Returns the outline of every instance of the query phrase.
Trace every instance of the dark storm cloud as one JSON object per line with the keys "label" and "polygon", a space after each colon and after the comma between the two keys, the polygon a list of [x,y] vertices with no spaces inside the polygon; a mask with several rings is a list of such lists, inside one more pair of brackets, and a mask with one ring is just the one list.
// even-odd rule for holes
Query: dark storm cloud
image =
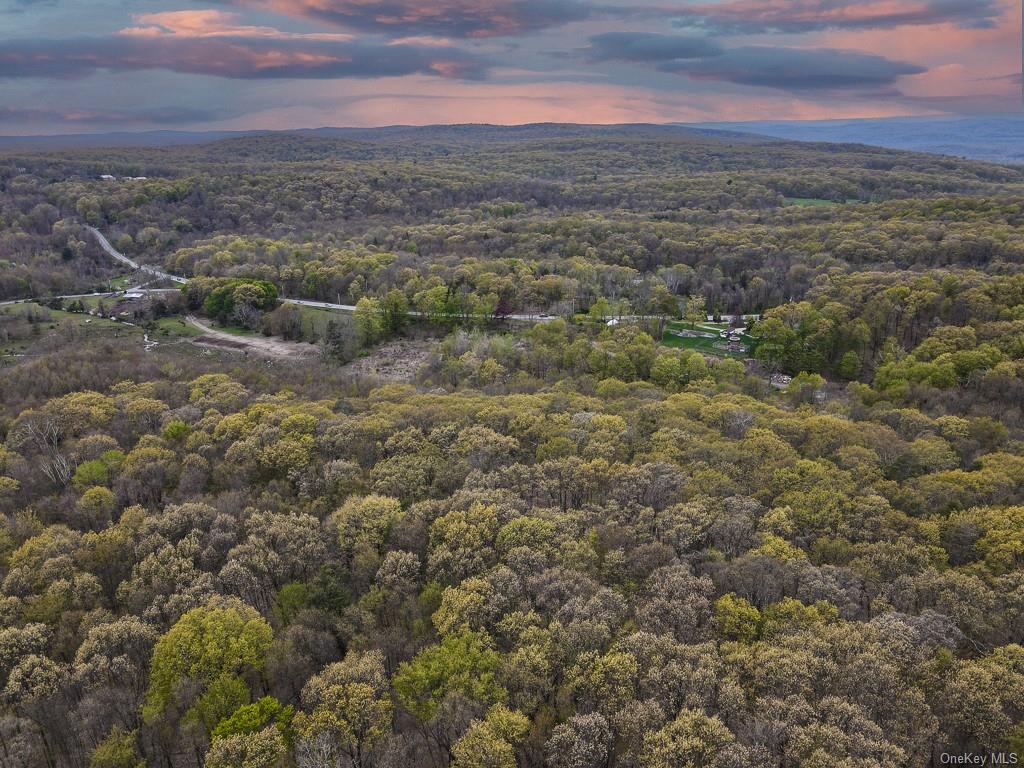
{"label": "dark storm cloud", "polygon": [[590,18],[601,13],[599,8],[580,0],[220,0],[226,4],[271,10],[280,13],[327,23],[352,30],[401,36],[433,36],[467,38],[479,38],[522,35]]}
{"label": "dark storm cloud", "polygon": [[620,61],[651,67],[663,72],[685,75],[693,79],[712,80],[795,91],[847,89],[875,89],[890,85],[902,76],[923,73],[926,69],[911,63],[891,60],[874,54],[844,50],[758,46],[724,48],[716,42],[706,38],[659,34],[622,32],[604,34],[590,38],[588,47],[578,52],[587,59],[594,62]]}
{"label": "dark storm cloud", "polygon": [[745,85],[775,88],[793,91],[850,89],[871,89],[890,85],[902,76],[924,73],[927,69],[908,62],[895,61],[879,56],[862,52],[825,49],[799,49],[780,47],[751,47],[732,48],[719,56],[689,61],[678,60],[661,64],[658,69],[685,75],[695,79],[722,81]]}
{"label": "dark storm cloud", "polygon": [[785,3],[774,0],[730,0],[722,3],[706,3],[679,7],[673,11],[676,26],[701,27],[720,33],[802,33],[832,29],[857,29],[888,28],[911,25],[932,25],[949,23],[962,28],[989,28],[995,25],[1003,10],[998,0],[840,0],[791,0]]}
{"label": "dark storm cloud", "polygon": [[169,107],[134,111],[102,110],[78,110],[74,109],[58,110],[11,107],[0,107],[0,123],[12,124],[42,122],[76,125],[152,125],[185,124],[215,119],[223,114],[198,109]]}
{"label": "dark storm cloud", "polygon": [[229,37],[204,38],[116,35],[103,38],[0,41],[0,79],[35,77],[72,79],[86,76],[100,70],[114,71],[163,69],[181,73],[198,74],[240,79],[305,78],[366,78],[426,74],[458,79],[478,79],[484,76],[487,67],[480,58],[454,49],[403,44],[390,45],[340,41],[247,38]]}
{"label": "dark storm cloud", "polygon": [[653,62],[659,63],[672,60],[701,58],[720,55],[723,50],[719,44],[708,38],[635,32],[614,32],[589,38],[589,46],[582,51],[587,59],[595,62],[612,61],[620,61],[640,63]]}

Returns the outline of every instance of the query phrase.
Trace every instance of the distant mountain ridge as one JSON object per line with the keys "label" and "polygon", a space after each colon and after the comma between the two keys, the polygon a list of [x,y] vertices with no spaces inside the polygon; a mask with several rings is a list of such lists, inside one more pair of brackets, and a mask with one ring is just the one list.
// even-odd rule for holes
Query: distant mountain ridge
{"label": "distant mountain ridge", "polygon": [[916,117],[810,121],[764,121],[699,123],[692,127],[730,130],[790,140],[838,143],[858,143],[895,149],[949,155],[997,163],[1024,164],[1024,113],[983,116]]}
{"label": "distant mountain ridge", "polygon": [[675,137],[702,136],[746,143],[775,139],[806,142],[851,143],[892,149],[953,156],[998,163],[1024,165],[1024,114],[988,116],[862,119],[810,121],[771,121],[658,124],[593,125],[548,123],[517,125],[460,124],[423,126],[333,127],[279,131],[162,131],[73,134],[50,136],[0,136],[0,150],[60,150],[88,148],[137,147],[142,148],[196,145],[225,140],[282,135],[344,139],[355,141],[388,143],[408,139],[422,141],[459,142],[461,138],[479,143],[511,141],[521,138],[568,138],[641,132]]}
{"label": "distant mountain ridge", "polygon": [[125,147],[153,147],[198,144],[229,138],[264,134],[269,132],[263,131],[156,131],[93,133],[21,136],[0,136],[0,149],[28,149],[32,150]]}
{"label": "distant mountain ridge", "polygon": [[519,125],[467,124],[447,124],[422,126],[400,125],[363,128],[359,127],[327,127],[273,131],[267,130],[237,131],[166,131],[124,132],[35,136],[0,136],[0,149],[28,149],[35,150],[93,148],[183,146],[224,140],[281,135],[345,139],[364,142],[384,142],[408,139],[457,141],[460,137],[477,141],[509,141],[525,137],[534,139],[548,137],[564,138],[642,132],[675,136],[710,135],[721,138],[727,137],[744,142],[755,141],[765,137],[751,137],[748,132],[733,132],[723,129],[709,130],[700,126],[643,123],[598,125],[565,123],[534,123]]}

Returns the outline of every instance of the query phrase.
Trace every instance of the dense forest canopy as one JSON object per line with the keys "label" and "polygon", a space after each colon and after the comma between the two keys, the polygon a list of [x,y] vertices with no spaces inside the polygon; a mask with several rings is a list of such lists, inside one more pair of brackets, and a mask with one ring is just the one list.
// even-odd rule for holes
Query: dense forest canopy
{"label": "dense forest canopy", "polygon": [[[1024,170],[852,145],[810,145],[656,126],[454,127],[310,136],[258,136],[197,146],[0,154],[0,299],[34,299],[0,309],[0,764],[28,768],[321,768],[530,768],[864,768],[938,765],[942,753],[1020,752],[1024,736]],[[86,226],[97,226],[124,255],[189,278],[187,286],[127,302],[114,287],[138,283],[100,249]],[[266,336],[319,354],[264,359],[192,345],[183,315],[245,338]],[[407,374],[384,380],[357,366],[397,342],[422,353]],[[348,315],[280,301],[322,300],[356,307]]]}

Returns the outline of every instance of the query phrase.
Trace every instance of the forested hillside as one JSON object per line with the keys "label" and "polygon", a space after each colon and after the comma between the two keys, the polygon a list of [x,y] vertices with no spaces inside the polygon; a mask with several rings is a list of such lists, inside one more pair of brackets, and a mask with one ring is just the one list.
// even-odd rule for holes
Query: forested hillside
{"label": "forested hillside", "polygon": [[[202,146],[0,155],[0,299],[36,299],[0,310],[0,765],[22,768],[322,768],[762,768],[926,768],[943,754],[1024,751],[1024,173],[1020,169],[861,147],[800,144],[660,127],[536,126],[514,129],[457,127],[231,139]],[[187,286],[107,310],[125,297],[55,298],[105,288],[120,273],[84,227],[96,226],[127,256],[191,278]],[[317,340],[320,354],[264,359],[192,345],[181,314],[246,338],[263,334],[283,344]],[[390,384],[352,366],[394,340],[419,345],[424,363]],[[356,306],[351,315],[280,302],[302,298]]]}

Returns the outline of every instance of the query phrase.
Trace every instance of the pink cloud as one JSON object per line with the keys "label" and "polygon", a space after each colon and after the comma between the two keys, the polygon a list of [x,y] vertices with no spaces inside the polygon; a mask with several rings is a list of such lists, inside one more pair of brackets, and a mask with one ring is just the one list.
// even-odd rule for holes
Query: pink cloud
{"label": "pink cloud", "polygon": [[399,77],[417,73],[464,78],[483,77],[487,66],[480,58],[459,50],[342,40],[196,34],[183,29],[182,33],[148,34],[116,34],[109,37],[47,40],[0,40],[0,72],[8,78],[40,78],[69,79],[82,78],[100,70],[115,71],[164,70],[239,79],[314,79]]}
{"label": "pink cloud", "polygon": [[849,48],[908,59],[921,63],[936,71],[907,79],[919,83],[942,80],[951,82],[953,71],[962,73],[961,82],[969,89],[968,82],[1002,75],[1008,72],[1019,71],[1021,58],[1021,20],[1019,7],[1005,12],[997,25],[989,28],[964,29],[948,23],[917,28],[909,35],[906,30],[832,31],[816,37],[814,42],[829,46]]}
{"label": "pink cloud", "polygon": [[412,36],[393,39],[389,41],[389,45],[411,45],[440,47],[450,47],[452,43],[451,39],[428,36]]}
{"label": "pink cloud", "polygon": [[594,6],[579,0],[229,0],[238,5],[260,8],[358,30],[404,36],[421,35],[473,38],[520,35],[588,18],[594,14]]}
{"label": "pink cloud", "polygon": [[280,40],[287,39],[339,41],[352,40],[352,35],[337,33],[287,33],[271,27],[238,24],[238,14],[214,10],[185,10],[180,11],[141,14],[133,17],[138,26],[122,29],[119,34],[143,37],[155,37],[174,36],[194,38],[225,37],[259,38]]}
{"label": "pink cloud", "polygon": [[881,29],[908,26],[924,26],[947,23],[963,28],[991,28],[1003,11],[1005,0],[726,0],[726,2],[697,4],[678,8],[677,13],[681,18],[709,28],[729,32],[804,32],[828,29]]}

